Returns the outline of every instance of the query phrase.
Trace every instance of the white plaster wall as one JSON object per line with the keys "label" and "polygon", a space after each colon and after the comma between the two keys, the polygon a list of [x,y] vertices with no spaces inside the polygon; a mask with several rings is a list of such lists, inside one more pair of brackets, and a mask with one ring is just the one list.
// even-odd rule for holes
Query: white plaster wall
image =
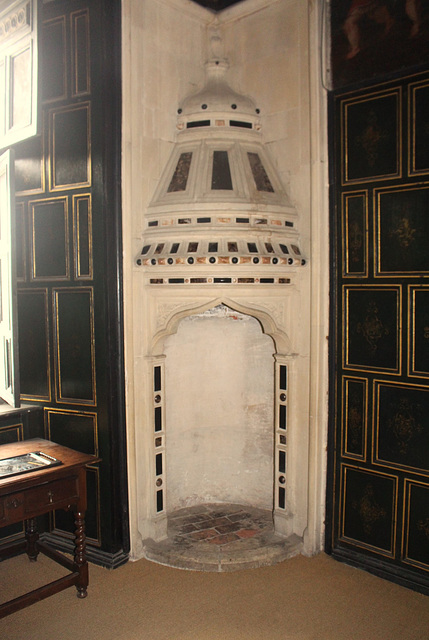
{"label": "white plaster wall", "polygon": [[[288,457],[291,486],[287,501],[295,515],[296,532],[304,537],[306,553],[313,553],[323,547],[323,536],[327,406],[328,260],[328,215],[326,147],[326,119],[323,89],[320,84],[320,4],[314,0],[246,0],[218,15],[225,40],[225,52],[231,63],[230,79],[234,89],[254,97],[261,110],[264,140],[268,143],[281,178],[300,217],[301,245],[311,264],[297,276],[300,295],[287,315],[294,317],[294,329],[289,337],[296,357],[290,367],[290,380],[298,381],[289,388],[289,401],[292,405],[290,450],[295,454]],[[202,87],[207,49],[207,26],[213,21],[213,14],[187,0],[123,0],[123,211],[125,340],[131,542],[133,558],[143,555],[142,540],[152,533],[148,523],[151,507],[151,490],[140,469],[151,469],[151,441],[144,434],[151,419],[150,395],[151,377],[148,365],[150,313],[146,299],[142,271],[134,267],[134,259],[141,246],[144,214],[174,141],[177,104],[185,95]]]}
{"label": "white plaster wall", "polygon": [[167,449],[167,511],[205,503],[236,503],[267,509],[273,509],[273,464],[274,350],[272,338],[263,334],[259,322],[253,318],[236,312],[228,312],[225,307],[182,319],[176,334],[170,335],[165,344],[166,415]]}

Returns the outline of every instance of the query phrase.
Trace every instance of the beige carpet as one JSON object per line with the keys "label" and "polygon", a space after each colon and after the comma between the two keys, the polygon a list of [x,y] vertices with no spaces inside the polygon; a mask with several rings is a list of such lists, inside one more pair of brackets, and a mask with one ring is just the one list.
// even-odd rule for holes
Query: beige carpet
{"label": "beige carpet", "polygon": [[[132,562],[112,572],[90,564],[90,586],[88,598],[79,600],[73,587],[0,620],[0,636],[1,640],[141,640],[429,640],[429,598],[338,562],[323,553],[313,558],[299,556],[274,566],[229,573],[204,573],[172,569],[143,560]],[[4,601],[37,585],[38,580],[56,579],[63,570],[43,556],[34,564],[30,564],[24,555],[0,563],[0,600]]]}

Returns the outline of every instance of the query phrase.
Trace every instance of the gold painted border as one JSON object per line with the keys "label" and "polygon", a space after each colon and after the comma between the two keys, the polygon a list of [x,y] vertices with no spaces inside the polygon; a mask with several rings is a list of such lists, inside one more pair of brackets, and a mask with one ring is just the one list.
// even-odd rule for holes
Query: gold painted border
{"label": "gold painted border", "polygon": [[416,135],[416,110],[415,97],[418,89],[429,88],[429,80],[427,79],[419,82],[411,83],[408,87],[408,165],[408,172],[410,176],[415,175],[427,175],[429,172],[429,168],[418,170],[415,167],[415,157]]}
{"label": "gold painted border", "polygon": [[0,433],[4,433],[8,431],[16,431],[17,439],[14,441],[18,442],[24,440],[23,425],[22,423],[17,423],[10,425],[0,426]]}
{"label": "gold painted border", "polygon": [[[341,399],[342,403],[341,410],[341,445],[342,457],[354,459],[365,462],[367,458],[367,444],[368,422],[368,379],[352,376],[344,376],[342,380],[342,395]],[[348,422],[347,418],[348,414],[348,382],[358,382],[363,384],[363,404],[364,408],[363,413],[363,432],[362,449],[363,453],[361,455],[347,451],[348,427]]]}
{"label": "gold painted border", "polygon": [[45,304],[45,322],[46,340],[47,350],[46,354],[48,387],[48,396],[44,396],[28,395],[21,393],[21,400],[32,401],[38,401],[51,402],[52,398],[51,364],[51,346],[49,337],[50,335],[49,308],[49,292],[47,288],[38,288],[36,289],[20,289],[18,292],[19,295],[33,294],[37,293],[44,294]]}
{"label": "gold painted border", "polygon": [[[93,240],[92,217],[92,203],[91,194],[79,194],[72,196],[73,220],[73,231],[74,253],[74,275],[76,280],[93,280]],[[88,244],[89,266],[89,274],[80,274],[80,251],[81,247],[80,242],[79,217],[79,204],[81,200],[88,200]]]}
{"label": "gold painted border", "polygon": [[[34,282],[41,281],[64,281],[70,279],[70,261],[69,216],[69,204],[67,196],[55,197],[29,201],[28,205],[29,207],[30,228],[31,242],[31,267],[30,280]],[[62,201],[64,204],[63,210],[65,222],[65,235],[64,239],[66,270],[66,274],[62,276],[57,275],[47,276],[36,276],[35,249],[35,210],[37,206],[49,204],[56,201]]]}
{"label": "gold painted border", "polygon": [[379,403],[380,395],[379,390],[381,386],[404,388],[415,388],[429,393],[429,389],[421,385],[387,380],[373,379],[373,426],[372,449],[372,463],[395,470],[405,470],[417,475],[422,475],[427,476],[428,472],[428,469],[422,469],[406,465],[392,461],[379,458],[378,454],[379,432]]}
{"label": "gold painted border", "polygon": [[[342,285],[342,316],[343,320],[342,331],[342,352],[343,368],[347,371],[352,370],[371,373],[372,372],[385,372],[390,375],[401,375],[402,367],[402,289],[400,285],[385,285],[381,284],[373,285],[347,285]],[[397,367],[393,369],[382,367],[371,367],[367,365],[351,364],[348,363],[349,332],[348,292],[352,290],[392,290],[398,293],[397,316]]]}
{"label": "gold painted border", "polygon": [[94,412],[81,411],[68,409],[61,409],[45,408],[45,414],[46,426],[47,438],[51,441],[51,424],[50,419],[52,414],[71,415],[75,415],[83,417],[93,418],[93,453],[97,458],[99,455],[99,447],[98,443],[99,439],[98,434],[98,414]]}
{"label": "gold painted border", "polygon": [[[22,230],[22,237],[20,238],[21,242],[22,250],[22,263],[20,266],[22,269],[24,275],[22,277],[17,275],[16,281],[21,283],[26,282],[27,276],[27,253],[26,222],[26,214],[27,208],[25,202],[16,202],[16,211],[21,208]],[[18,230],[18,226],[16,223],[16,235]],[[18,261],[16,271],[18,272]],[[15,239],[18,245],[18,238]],[[16,219],[18,219],[18,214],[16,214]],[[16,251],[15,255],[18,257]]]}
{"label": "gold painted border", "polygon": [[[370,93],[341,100],[340,107],[340,133],[341,153],[341,185],[361,184],[371,182],[389,180],[402,177],[402,86],[397,86],[389,89],[380,91],[376,93]],[[391,174],[371,176],[355,179],[348,179],[348,147],[347,142],[348,122],[347,111],[348,107],[361,102],[368,102],[396,94],[397,98],[397,129],[396,133],[397,139],[397,155],[398,159],[396,172]]]}
{"label": "gold painted border", "polygon": [[[70,26],[71,38],[71,70],[72,86],[71,91],[72,97],[77,97],[89,94],[91,85],[90,66],[90,51],[89,47],[90,39],[90,24],[89,9],[85,8],[71,13],[70,18],[71,22]],[[77,45],[77,20],[82,17],[86,17],[85,29],[86,33],[86,62],[87,84],[86,90],[82,91],[77,90],[79,80],[77,71],[78,67],[78,55],[79,53]]]}
{"label": "gold painted border", "polygon": [[380,216],[381,212],[380,201],[380,196],[387,193],[396,193],[410,191],[420,191],[424,189],[428,189],[428,201],[429,199],[429,182],[424,183],[409,183],[398,186],[384,187],[374,189],[373,195],[374,237],[373,241],[374,245],[374,278],[398,278],[399,275],[402,278],[415,278],[416,276],[429,277],[429,270],[424,272],[418,271],[380,271],[380,264],[381,255],[380,244]]}
{"label": "gold painted border", "polygon": [[[52,303],[53,308],[54,330],[54,357],[55,379],[55,397],[57,404],[61,403],[80,406],[96,406],[97,402],[95,360],[95,322],[94,299],[94,291],[93,287],[62,287],[53,289],[52,294],[53,298]],[[90,313],[91,353],[91,373],[93,394],[93,398],[89,400],[63,397],[61,391],[61,370],[60,357],[59,326],[58,309],[59,303],[58,299],[60,294],[65,292],[70,293],[88,293],[90,298],[90,303],[89,307]]]}
{"label": "gold painted border", "polygon": [[[342,214],[341,218],[342,236],[342,274],[344,278],[351,277],[368,277],[368,252],[369,248],[368,233],[368,189],[357,191],[342,193]],[[357,197],[361,197],[364,199],[363,206],[363,218],[365,229],[363,236],[364,248],[364,254],[365,270],[362,272],[351,272],[349,268],[349,261],[350,249],[348,241],[349,236],[348,229],[348,211],[349,199]]]}
{"label": "gold painted border", "polygon": [[[49,165],[49,190],[53,192],[61,190],[72,190],[83,187],[91,187],[92,175],[91,140],[91,102],[82,102],[74,105],[68,105],[65,107],[56,108],[49,111],[49,155],[48,159]],[[57,114],[70,112],[80,110],[86,110],[87,114],[87,180],[79,183],[71,183],[57,184],[55,181],[55,118]]]}
{"label": "gold painted border", "polygon": [[[429,293],[429,283],[427,286],[415,285],[408,285],[408,331],[408,377],[416,377],[429,378],[429,371],[425,372],[415,370],[415,332],[416,334],[415,325],[415,294],[418,292],[424,291]],[[428,328],[428,342],[429,340],[429,326]]]}
{"label": "gold painted border", "polygon": [[62,29],[64,48],[62,52],[63,58],[63,94],[50,98],[43,98],[43,104],[51,104],[63,100],[67,99],[68,91],[68,84],[67,77],[68,79],[67,68],[67,35],[66,20],[67,16],[63,14],[44,21],[42,27],[41,32],[43,37],[43,27],[49,24],[58,23],[62,24]]}
{"label": "gold painted border", "polygon": [[[398,503],[398,478],[390,474],[382,472],[370,470],[362,467],[345,464],[341,464],[340,493],[340,516],[338,525],[339,529],[339,540],[347,542],[362,549],[370,550],[385,557],[394,558],[396,542],[396,527]],[[389,478],[393,481],[393,502],[392,506],[391,541],[391,547],[389,551],[377,547],[349,537],[344,534],[346,494],[346,473],[348,469],[355,470],[374,476],[381,476]]]}
{"label": "gold painted border", "polygon": [[[409,529],[409,525],[411,497],[411,489],[412,485],[418,485],[423,487],[429,491],[429,487],[427,483],[417,481],[405,478],[404,486],[403,505],[403,523],[402,534],[401,555],[401,559],[404,564],[408,564],[412,566],[417,567],[426,571],[429,571],[429,565],[417,560],[410,558],[408,554]],[[428,539],[428,546],[429,544],[429,537]],[[429,517],[428,522],[429,524]]]}

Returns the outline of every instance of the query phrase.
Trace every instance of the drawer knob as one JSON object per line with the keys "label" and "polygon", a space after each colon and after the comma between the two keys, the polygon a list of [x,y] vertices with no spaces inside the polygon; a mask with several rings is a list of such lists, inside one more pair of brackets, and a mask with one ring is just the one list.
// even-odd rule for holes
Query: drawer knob
{"label": "drawer knob", "polygon": [[7,502],[7,507],[15,509],[22,505],[22,499],[21,501],[16,498],[13,498]]}
{"label": "drawer knob", "polygon": [[54,495],[52,491],[50,490],[49,490],[47,495],[48,495],[50,505],[51,504],[53,503],[53,499]]}

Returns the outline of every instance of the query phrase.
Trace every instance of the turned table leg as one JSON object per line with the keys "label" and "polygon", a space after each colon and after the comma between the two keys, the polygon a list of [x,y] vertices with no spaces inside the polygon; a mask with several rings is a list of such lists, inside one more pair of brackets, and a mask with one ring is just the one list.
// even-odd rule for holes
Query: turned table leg
{"label": "turned table leg", "polygon": [[77,591],[77,596],[84,599],[87,595],[88,577],[88,566],[86,558],[86,547],[85,524],[84,512],[75,512],[75,550],[74,561],[76,568],[79,573],[79,580],[76,585]]}
{"label": "turned table leg", "polygon": [[26,551],[30,561],[35,562],[37,558],[39,552],[37,548],[37,543],[39,536],[37,529],[36,520],[32,518],[25,521],[25,535],[27,544]]}

